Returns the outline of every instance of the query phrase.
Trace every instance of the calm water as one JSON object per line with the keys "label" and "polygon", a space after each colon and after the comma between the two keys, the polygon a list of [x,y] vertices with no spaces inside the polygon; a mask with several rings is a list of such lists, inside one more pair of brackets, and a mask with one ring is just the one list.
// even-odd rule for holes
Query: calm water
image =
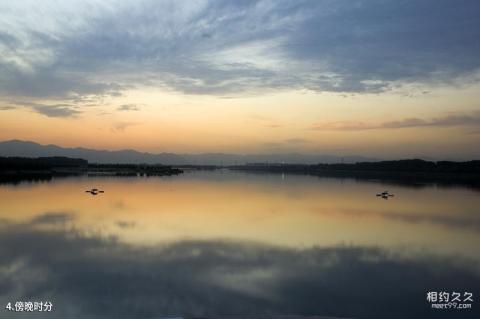
{"label": "calm water", "polygon": [[[188,172],[180,176],[163,178],[65,178],[47,182],[0,185],[0,318],[153,318],[207,316],[255,317],[281,314],[365,318],[478,318],[480,278],[480,192],[463,188],[441,188],[434,185],[410,187],[344,179],[334,179],[303,176],[237,173],[227,171]],[[474,301],[470,310],[433,310],[426,298],[427,291],[472,292]],[[43,315],[2,311],[7,302],[47,300],[54,304],[54,312]],[[385,201],[374,195],[386,189],[396,195]],[[96,196],[83,192],[94,186],[106,192]]]}

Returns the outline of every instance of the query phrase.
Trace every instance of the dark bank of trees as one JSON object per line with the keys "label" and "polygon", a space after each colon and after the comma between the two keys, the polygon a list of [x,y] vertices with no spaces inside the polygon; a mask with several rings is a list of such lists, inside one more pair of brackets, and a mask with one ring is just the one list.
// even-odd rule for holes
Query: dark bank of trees
{"label": "dark bank of trees", "polygon": [[88,162],[86,160],[73,158],[63,157],[42,157],[36,158],[14,157],[0,157],[0,170],[4,171],[7,170],[49,170],[57,168],[85,168],[88,166]]}
{"label": "dark bank of trees", "polygon": [[366,171],[376,171],[399,172],[414,172],[437,173],[480,173],[480,160],[463,162],[443,161],[435,162],[416,159],[408,159],[406,160],[385,161],[375,162],[365,162],[350,164],[322,164],[314,165],[314,168],[320,169],[333,170]]}
{"label": "dark bank of trees", "polygon": [[176,175],[182,173],[183,171],[177,168],[173,168],[169,166],[158,164],[101,164],[88,164],[88,174],[91,175],[106,176],[104,175],[117,176],[153,176]]}
{"label": "dark bank of trees", "polygon": [[32,180],[42,180],[49,179],[55,176],[86,175],[109,176],[153,176],[174,175],[182,173],[182,170],[163,165],[131,164],[89,164],[87,160],[82,159],[63,157],[43,157],[35,158],[13,157],[0,157],[0,179],[5,180],[21,180],[25,179]]}
{"label": "dark bank of trees", "polygon": [[61,157],[42,157],[36,158],[14,157],[0,157],[0,182],[15,183],[26,180],[33,181],[40,181],[49,180],[56,176],[63,176],[78,175],[83,173],[87,169],[88,163],[86,160],[73,158]]}
{"label": "dark bank of trees", "polygon": [[329,177],[340,177],[362,179],[372,179],[403,184],[424,183],[432,182],[441,184],[462,185],[466,185],[478,188],[480,187],[480,160],[460,162],[446,161],[433,162],[416,159],[370,162],[362,162],[351,164],[315,164],[311,165],[293,164],[279,164],[257,163],[231,167],[231,169],[252,172],[287,173],[294,174],[304,174]]}
{"label": "dark bank of trees", "polygon": [[435,162],[418,159],[409,159],[405,160],[384,161],[372,162],[362,162],[350,164],[336,163],[338,164],[310,164],[312,165],[296,164],[257,163],[231,167],[234,169],[255,170],[276,171],[292,171],[304,172],[327,171],[349,171],[394,172],[412,172],[435,173],[480,173],[480,160],[462,162],[444,161]]}

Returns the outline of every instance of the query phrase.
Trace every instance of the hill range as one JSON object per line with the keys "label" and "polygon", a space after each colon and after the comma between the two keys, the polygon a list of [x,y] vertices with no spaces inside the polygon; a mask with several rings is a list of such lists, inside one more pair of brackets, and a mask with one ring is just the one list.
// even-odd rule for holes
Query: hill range
{"label": "hill range", "polygon": [[29,141],[13,140],[0,142],[0,156],[37,157],[44,157],[61,156],[73,158],[81,158],[86,160],[91,163],[128,163],[137,164],[141,163],[150,164],[181,165],[241,165],[249,163],[284,163],[297,164],[338,163],[349,163],[377,161],[378,159],[355,156],[339,156],[319,154],[286,153],[280,154],[238,154],[216,153],[184,154],[166,153],[168,152],[155,153],[142,152],[130,149],[120,150],[98,150],[79,147],[73,148],[63,147],[51,144],[45,145]]}

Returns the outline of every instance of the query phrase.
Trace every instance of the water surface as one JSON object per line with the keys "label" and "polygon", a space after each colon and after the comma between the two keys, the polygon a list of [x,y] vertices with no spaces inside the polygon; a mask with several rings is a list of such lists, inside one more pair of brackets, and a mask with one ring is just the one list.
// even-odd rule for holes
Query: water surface
{"label": "water surface", "polygon": [[[0,185],[0,301],[4,304],[20,300],[52,300],[56,311],[45,316],[49,318],[150,318],[210,316],[249,317],[284,315],[375,318],[476,317],[475,301],[471,310],[432,310],[426,299],[427,291],[469,291],[478,297],[479,283],[480,195],[478,191],[462,188],[443,188],[432,185],[403,186],[353,180],[293,175],[252,174],[221,170],[188,172],[180,176],[160,178],[64,178],[43,182]],[[376,197],[376,193],[387,189],[396,196],[386,200]],[[93,197],[84,191],[94,186],[106,192]]]}

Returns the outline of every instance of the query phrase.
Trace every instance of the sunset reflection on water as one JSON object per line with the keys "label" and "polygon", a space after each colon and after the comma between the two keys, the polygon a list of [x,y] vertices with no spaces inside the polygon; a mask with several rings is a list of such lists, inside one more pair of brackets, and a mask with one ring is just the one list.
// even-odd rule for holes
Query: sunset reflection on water
{"label": "sunset reflection on water", "polygon": [[[384,311],[404,315],[414,312],[426,317],[438,315],[429,311],[424,294],[428,289],[478,289],[478,264],[480,257],[474,244],[480,240],[480,218],[476,209],[480,204],[479,191],[460,188],[442,188],[432,185],[419,186],[391,185],[374,182],[289,175],[249,174],[221,170],[202,172],[187,172],[181,176],[161,178],[62,178],[47,182],[0,185],[0,238],[10,244],[1,248],[1,274],[4,279],[2,302],[26,296],[46,296],[56,300],[59,318],[71,312],[83,318],[155,318],[153,314],[192,316],[205,315],[223,315],[227,316],[281,314],[381,317],[384,312],[371,312],[377,302],[385,306]],[[402,312],[386,294],[394,292],[406,299],[412,307]],[[374,195],[385,188],[396,195],[386,201]],[[94,187],[106,192],[94,196],[84,191]],[[126,300],[127,304],[113,312],[114,304]],[[365,286],[373,288],[377,293],[365,293]],[[72,304],[73,297],[79,304]]]}

